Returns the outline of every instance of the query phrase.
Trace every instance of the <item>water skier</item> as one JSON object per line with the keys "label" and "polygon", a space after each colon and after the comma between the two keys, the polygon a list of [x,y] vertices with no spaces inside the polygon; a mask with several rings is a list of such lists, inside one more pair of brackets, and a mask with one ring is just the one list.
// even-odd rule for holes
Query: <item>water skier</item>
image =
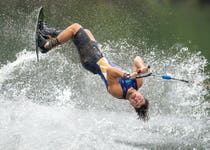
{"label": "water skier", "polygon": [[94,74],[100,75],[104,82],[106,86],[108,92],[113,96],[119,99],[127,99],[130,103],[135,109],[140,119],[147,120],[148,118],[148,113],[149,103],[147,99],[143,97],[141,93],[137,91],[143,84],[143,78],[136,78],[137,75],[142,74],[148,72],[148,68],[144,64],[143,59],[139,56],[134,57],[133,73],[129,74],[123,71],[116,65],[112,63],[103,56],[92,33],[88,29],[84,29],[80,24],[76,23],[72,24],[63,31],[59,31],[52,28],[48,28],[42,21],[39,24],[40,33],[38,37],[38,45],[41,49],[41,53],[46,53],[54,47],[60,44],[62,44],[71,39],[77,48],[80,58],[81,64],[82,62],[83,67]]}

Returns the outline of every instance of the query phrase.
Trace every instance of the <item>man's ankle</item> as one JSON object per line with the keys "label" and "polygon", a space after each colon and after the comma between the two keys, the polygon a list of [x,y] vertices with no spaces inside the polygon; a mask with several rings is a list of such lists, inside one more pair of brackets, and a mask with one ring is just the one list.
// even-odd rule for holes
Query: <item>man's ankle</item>
{"label": "man's ankle", "polygon": [[45,48],[49,50],[56,46],[60,44],[57,38],[53,38],[49,40],[48,40],[44,46]]}

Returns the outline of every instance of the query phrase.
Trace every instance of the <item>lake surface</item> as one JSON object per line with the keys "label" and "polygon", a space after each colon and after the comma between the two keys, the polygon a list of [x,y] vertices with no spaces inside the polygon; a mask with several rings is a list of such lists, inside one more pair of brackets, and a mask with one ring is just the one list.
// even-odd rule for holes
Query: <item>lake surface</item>
{"label": "lake surface", "polygon": [[[76,49],[71,41],[55,48],[55,50],[41,56],[41,61],[37,63],[34,48],[34,26],[39,5],[38,1],[23,1],[17,0],[9,1],[1,0],[0,19],[0,98],[0,150],[22,149],[40,150],[53,149],[73,150],[86,149],[90,150],[119,149],[131,150],[136,149],[206,149],[210,148],[209,87],[201,86],[174,81],[166,81],[156,77],[145,78],[144,85],[140,90],[150,101],[150,119],[147,123],[138,120],[133,108],[125,101],[115,99],[108,94],[102,81],[99,76],[95,76],[83,69],[80,63]],[[51,1],[43,0],[42,4],[44,8],[47,25],[60,29],[64,29],[72,23],[77,22],[92,31],[104,55],[127,70],[131,71],[133,58],[137,55],[142,56],[146,64],[151,66],[151,72],[160,75],[167,74],[177,78],[204,83],[209,83],[210,68],[209,64],[210,58],[210,5],[208,1],[202,0],[164,0],[154,1],[146,0],[136,1],[121,0],[110,1],[94,0],[88,1],[82,0],[57,0]]]}

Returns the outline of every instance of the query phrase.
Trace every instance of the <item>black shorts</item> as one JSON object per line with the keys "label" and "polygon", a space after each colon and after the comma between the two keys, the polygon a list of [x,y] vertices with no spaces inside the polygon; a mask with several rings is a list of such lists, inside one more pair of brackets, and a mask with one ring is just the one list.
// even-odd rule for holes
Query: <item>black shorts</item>
{"label": "black shorts", "polygon": [[94,41],[92,41],[84,30],[83,28],[80,28],[78,32],[77,32],[73,38],[73,41],[78,50],[80,58],[80,60],[84,68],[90,71],[95,74],[97,74],[96,68],[96,64],[98,60],[102,58],[103,56],[98,47],[98,44]]}

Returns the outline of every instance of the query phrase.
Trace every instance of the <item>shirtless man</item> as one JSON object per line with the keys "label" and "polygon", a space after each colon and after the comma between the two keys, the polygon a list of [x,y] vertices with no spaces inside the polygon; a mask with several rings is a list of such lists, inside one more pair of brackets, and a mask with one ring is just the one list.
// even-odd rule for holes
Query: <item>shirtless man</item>
{"label": "shirtless man", "polygon": [[80,58],[81,64],[82,62],[83,67],[94,74],[100,75],[106,86],[108,92],[113,96],[119,99],[125,99],[129,101],[136,111],[140,119],[147,120],[148,118],[148,113],[149,103],[147,99],[145,99],[141,93],[137,91],[143,84],[143,78],[136,78],[137,75],[142,74],[148,72],[148,68],[144,64],[143,59],[139,56],[134,57],[134,71],[130,74],[122,71],[119,66],[112,63],[103,56],[92,33],[88,30],[83,28],[80,24],[76,23],[72,24],[63,31],[59,31],[48,27],[41,22],[40,23],[40,31],[38,43],[42,53],[46,53],[54,47],[60,44],[62,44],[71,39],[77,48]]}

